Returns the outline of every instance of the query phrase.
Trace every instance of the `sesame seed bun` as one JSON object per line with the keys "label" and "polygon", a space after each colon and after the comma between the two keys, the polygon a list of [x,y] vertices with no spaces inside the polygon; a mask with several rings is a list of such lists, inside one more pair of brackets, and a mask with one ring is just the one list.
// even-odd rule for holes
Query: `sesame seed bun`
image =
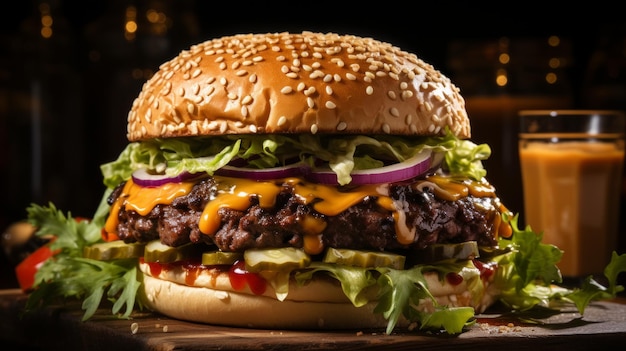
{"label": "sesame seed bun", "polygon": [[443,134],[446,126],[460,138],[470,138],[470,124],[459,89],[446,77],[413,54],[401,50],[391,44],[358,36],[304,32],[299,34],[283,33],[237,35],[210,40],[192,47],[163,65],[145,85],[133,105],[128,117],[128,140],[135,141],[164,137],[267,133],[330,133],[363,134],[428,135]]}
{"label": "sesame seed bun", "polygon": [[[140,292],[143,305],[164,315],[177,319],[209,324],[242,327],[278,329],[354,329],[365,328],[369,329],[384,328],[388,322],[380,313],[375,313],[377,286],[371,288],[367,293],[370,297],[370,302],[363,306],[355,307],[346,297],[337,281],[330,279],[315,278],[302,287],[294,282],[290,285],[289,293],[283,301],[277,299],[274,290],[270,287],[262,294],[254,294],[248,287],[238,291],[231,286],[227,272],[212,270],[201,270],[193,285],[188,285],[188,275],[182,265],[170,270],[163,271],[153,278],[148,264],[142,262],[140,266],[142,285]],[[430,291],[439,304],[454,307],[473,307],[479,314],[495,302],[500,293],[491,282],[480,282],[486,285],[481,296],[472,296],[467,285],[477,282],[464,281],[459,284],[454,285],[445,280],[440,280],[436,272],[429,272],[424,274]],[[417,308],[423,311],[433,311],[432,300],[423,300]],[[401,318],[397,325],[406,327],[410,324],[405,318]],[[253,316],[264,316],[259,319]]]}

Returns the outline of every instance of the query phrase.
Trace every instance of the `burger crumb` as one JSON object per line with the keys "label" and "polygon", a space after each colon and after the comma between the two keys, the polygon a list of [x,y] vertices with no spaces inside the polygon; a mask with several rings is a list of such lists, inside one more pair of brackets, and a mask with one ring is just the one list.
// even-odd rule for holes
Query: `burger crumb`
{"label": "burger crumb", "polygon": [[365,334],[361,331],[358,331],[356,334],[356,336],[362,336]]}
{"label": "burger crumb", "polygon": [[164,325],[162,329],[164,333],[167,333],[168,331],[168,325]]}
{"label": "burger crumb", "polygon": [[135,322],[133,323],[132,323],[130,327],[132,335],[137,334],[137,333],[139,329],[139,324]]}
{"label": "burger crumb", "polygon": [[504,325],[500,325],[492,326],[488,323],[479,323],[478,327],[479,326],[481,330],[485,331],[490,334],[500,334],[514,332],[521,332],[522,328],[519,326],[514,325],[513,323],[509,322],[508,324]]}

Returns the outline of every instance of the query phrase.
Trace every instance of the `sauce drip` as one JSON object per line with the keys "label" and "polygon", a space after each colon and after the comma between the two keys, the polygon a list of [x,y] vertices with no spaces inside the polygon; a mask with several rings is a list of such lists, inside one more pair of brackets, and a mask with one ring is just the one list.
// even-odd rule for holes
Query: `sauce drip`
{"label": "sauce drip", "polygon": [[255,273],[248,272],[245,267],[245,262],[241,260],[234,263],[228,273],[230,282],[233,289],[238,290],[243,290],[247,285],[254,294],[259,295],[263,294],[267,287],[266,281],[262,277]]}
{"label": "sauce drip", "polygon": [[472,261],[475,267],[479,270],[481,279],[484,281],[487,281],[494,275],[497,268],[497,264],[494,262],[488,263],[490,264],[485,264],[484,262],[474,259]]}

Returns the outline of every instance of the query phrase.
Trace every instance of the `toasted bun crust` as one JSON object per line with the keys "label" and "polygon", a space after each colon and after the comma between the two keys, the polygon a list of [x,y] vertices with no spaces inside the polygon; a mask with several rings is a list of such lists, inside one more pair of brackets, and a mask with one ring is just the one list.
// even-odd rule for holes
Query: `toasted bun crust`
{"label": "toasted bun crust", "polygon": [[[198,275],[193,286],[186,285],[187,275],[181,270],[162,271],[157,277],[151,276],[149,266],[143,262],[140,266],[143,282],[140,296],[144,305],[153,310],[175,319],[218,325],[275,329],[356,329],[360,328],[373,329],[387,327],[387,322],[380,313],[374,313],[376,290],[367,292],[371,302],[361,307],[355,307],[344,295],[339,284],[331,279],[314,279],[304,286],[291,284],[287,297],[282,301],[278,300],[270,286],[265,293],[260,295],[252,293],[249,289],[235,290],[230,284],[228,274],[222,271],[202,270]],[[494,303],[499,293],[492,284],[487,284],[482,296],[471,296],[466,282],[456,285],[440,281],[436,273],[425,273],[429,289],[439,304],[458,307],[472,306],[479,314]],[[423,301],[418,308],[425,311],[433,311],[432,301]],[[408,326],[409,322],[402,318],[397,326]]]}
{"label": "toasted bun crust", "polygon": [[469,120],[465,108],[464,100],[449,79],[413,54],[401,50],[391,44],[357,36],[305,32],[298,34],[282,33],[237,35],[211,40],[195,45],[164,64],[144,86],[129,112],[127,137],[131,142],[159,137],[270,133],[325,133],[427,135],[443,134],[445,126],[461,139],[471,137]]}

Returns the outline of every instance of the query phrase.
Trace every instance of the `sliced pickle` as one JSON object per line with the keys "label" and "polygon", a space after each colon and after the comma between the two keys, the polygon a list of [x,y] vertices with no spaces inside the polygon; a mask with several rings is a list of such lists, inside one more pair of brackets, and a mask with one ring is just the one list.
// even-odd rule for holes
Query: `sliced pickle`
{"label": "sliced pickle", "polygon": [[244,252],[244,258],[246,265],[246,269],[251,272],[272,271],[290,271],[294,269],[307,267],[311,261],[310,256],[301,249],[290,247],[284,247],[286,248],[264,249],[249,249]]}
{"label": "sliced pickle", "polygon": [[211,251],[213,252],[204,252],[202,255],[202,265],[232,265],[237,261],[243,258],[243,253],[238,252]]}
{"label": "sliced pickle", "polygon": [[135,258],[143,256],[145,244],[141,243],[125,243],[119,240],[109,242],[99,243],[87,246],[83,249],[83,257],[96,260],[105,261],[118,259]]}
{"label": "sliced pickle", "polygon": [[451,262],[476,258],[480,256],[478,246],[476,241],[467,241],[469,242],[445,244],[435,244],[416,252],[416,258],[419,263],[432,263]]}
{"label": "sliced pickle", "polygon": [[329,248],[327,250],[323,261],[329,263],[334,263],[338,264],[368,268],[379,267],[387,267],[397,269],[404,269],[405,256],[386,252],[369,251],[345,249]]}
{"label": "sliced pickle", "polygon": [[195,257],[200,257],[202,252],[206,250],[206,246],[201,244],[188,243],[177,247],[168,246],[160,242],[160,240],[154,240],[146,244],[144,252],[144,261],[147,262],[169,263],[189,259]]}

